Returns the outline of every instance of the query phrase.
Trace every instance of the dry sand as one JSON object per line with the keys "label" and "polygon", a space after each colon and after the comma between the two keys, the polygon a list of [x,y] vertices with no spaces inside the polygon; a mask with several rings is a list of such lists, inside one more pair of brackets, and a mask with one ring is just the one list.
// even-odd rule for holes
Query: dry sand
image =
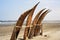
{"label": "dry sand", "polygon": [[[44,24],[43,25],[43,29],[44,33],[43,31],[43,36],[37,35],[39,36],[33,37],[33,39],[28,39],[31,40],[60,40],[60,23],[46,23]],[[11,35],[12,33],[12,29],[13,31],[14,26],[6,26],[2,25],[4,26],[0,26],[0,40],[10,40]],[[19,39],[23,37],[24,29],[25,27],[22,28],[17,40],[21,40]],[[47,37],[44,37],[44,35],[47,35]]]}

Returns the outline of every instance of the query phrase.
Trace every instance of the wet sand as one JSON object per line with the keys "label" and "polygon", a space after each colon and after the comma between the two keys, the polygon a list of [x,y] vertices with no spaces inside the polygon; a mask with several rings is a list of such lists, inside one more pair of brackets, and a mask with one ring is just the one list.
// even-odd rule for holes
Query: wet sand
{"label": "wet sand", "polygon": [[[43,26],[43,36],[39,35],[35,37],[32,38],[34,39],[27,39],[30,40],[60,40],[60,23],[44,23]],[[11,35],[14,27],[14,25],[9,26],[3,25],[1,26],[0,27],[0,40],[10,40]],[[23,38],[24,30],[25,27],[24,26],[21,30],[21,32],[20,32],[17,40],[20,40],[20,38]],[[44,35],[47,35],[47,37],[44,37]]]}

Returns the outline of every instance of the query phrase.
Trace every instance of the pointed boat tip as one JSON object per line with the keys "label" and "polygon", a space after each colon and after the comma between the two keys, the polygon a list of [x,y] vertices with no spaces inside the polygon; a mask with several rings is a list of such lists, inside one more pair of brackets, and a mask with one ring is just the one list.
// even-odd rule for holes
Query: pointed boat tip
{"label": "pointed boat tip", "polygon": [[46,10],[48,14],[50,12],[52,11],[49,9]]}
{"label": "pointed boat tip", "polygon": [[41,9],[43,10],[47,9],[45,8]]}
{"label": "pointed boat tip", "polygon": [[37,6],[40,2],[39,2],[35,5]]}
{"label": "pointed boat tip", "polygon": [[40,1],[37,3],[37,6],[40,2]]}
{"label": "pointed boat tip", "polygon": [[45,7],[44,9],[46,9]]}
{"label": "pointed boat tip", "polygon": [[50,8],[49,10],[48,8],[48,12],[51,12]]}
{"label": "pointed boat tip", "polygon": [[39,2],[32,8],[36,8],[37,6],[40,2]]}
{"label": "pointed boat tip", "polygon": [[51,11],[51,9],[46,9],[49,10]]}
{"label": "pointed boat tip", "polygon": [[47,8],[44,8],[40,11],[43,11]]}
{"label": "pointed boat tip", "polygon": [[38,5],[40,2],[39,0]]}

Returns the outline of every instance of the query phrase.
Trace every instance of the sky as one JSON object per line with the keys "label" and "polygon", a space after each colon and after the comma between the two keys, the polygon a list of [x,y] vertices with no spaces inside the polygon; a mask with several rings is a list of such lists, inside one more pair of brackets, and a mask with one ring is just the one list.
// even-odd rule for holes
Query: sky
{"label": "sky", "polygon": [[18,20],[19,16],[26,11],[30,9],[37,3],[40,1],[39,5],[37,7],[34,13],[33,18],[34,20],[34,18],[39,11],[44,8],[52,10],[51,11],[51,12],[47,14],[45,18],[43,19],[46,20],[60,20],[60,0],[0,0],[0,20]]}

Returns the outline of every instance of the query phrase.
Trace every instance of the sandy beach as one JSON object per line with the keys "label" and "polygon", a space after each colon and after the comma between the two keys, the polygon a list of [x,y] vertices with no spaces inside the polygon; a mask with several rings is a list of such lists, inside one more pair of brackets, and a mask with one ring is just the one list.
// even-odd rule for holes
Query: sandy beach
{"label": "sandy beach", "polygon": [[[35,37],[32,38],[34,39],[27,39],[30,40],[60,40],[60,23],[43,23],[43,36],[39,35]],[[3,25],[1,26],[0,24],[0,40],[10,40],[11,35],[14,27],[14,25]],[[22,27],[21,32],[20,32],[17,40],[20,40],[22,37],[23,39],[24,29],[26,27]],[[44,35],[47,35],[47,37],[44,37]]]}

